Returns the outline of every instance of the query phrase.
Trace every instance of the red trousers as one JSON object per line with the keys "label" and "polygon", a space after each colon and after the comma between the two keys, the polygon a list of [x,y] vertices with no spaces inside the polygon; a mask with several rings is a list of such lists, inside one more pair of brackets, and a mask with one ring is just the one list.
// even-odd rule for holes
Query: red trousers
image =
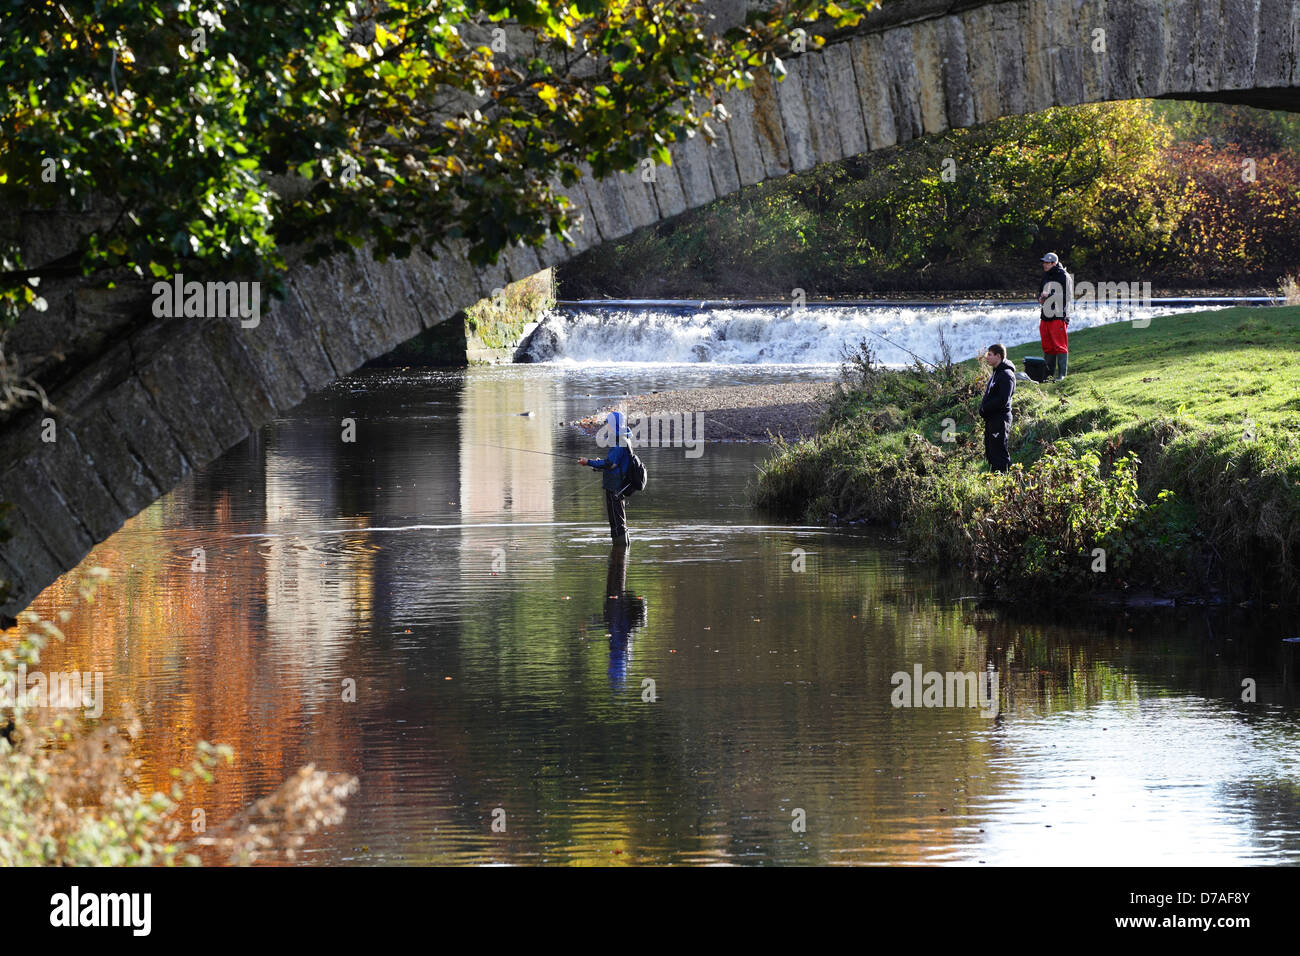
{"label": "red trousers", "polygon": [[1040,320],[1040,337],[1042,348],[1044,354],[1068,354],[1068,338],[1066,321],[1058,320]]}

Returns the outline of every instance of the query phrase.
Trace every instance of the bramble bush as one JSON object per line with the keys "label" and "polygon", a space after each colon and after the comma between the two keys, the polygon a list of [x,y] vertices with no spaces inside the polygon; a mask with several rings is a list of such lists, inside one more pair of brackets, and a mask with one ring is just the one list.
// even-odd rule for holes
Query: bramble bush
{"label": "bramble bush", "polygon": [[1017,463],[1004,475],[988,477],[993,487],[989,503],[974,514],[972,526],[971,566],[976,578],[988,587],[1031,592],[1047,584],[1055,591],[1086,590],[1096,585],[1093,549],[1105,548],[1108,569],[1130,555],[1133,544],[1123,533],[1146,508],[1138,495],[1138,458],[1132,453],[1113,463],[1108,475],[1102,473],[1100,456],[1092,451],[1076,456],[1066,442],[1048,448],[1042,457],[1028,469]]}

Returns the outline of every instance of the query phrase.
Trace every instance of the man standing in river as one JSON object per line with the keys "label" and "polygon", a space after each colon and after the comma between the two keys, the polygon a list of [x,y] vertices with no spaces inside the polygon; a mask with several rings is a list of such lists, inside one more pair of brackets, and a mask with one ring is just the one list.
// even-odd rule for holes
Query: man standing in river
{"label": "man standing in river", "polygon": [[613,411],[608,414],[606,424],[613,436],[614,445],[604,459],[579,458],[578,463],[603,472],[602,483],[605,494],[611,537],[615,547],[627,547],[630,543],[626,522],[625,495],[628,489],[628,470],[632,457],[628,445],[624,444],[624,439],[631,439],[621,412]]}
{"label": "man standing in river", "polygon": [[1043,274],[1037,299],[1041,305],[1040,324],[1040,339],[1047,367],[1049,380],[1063,381],[1066,376],[1068,363],[1068,325],[1073,304],[1073,278],[1064,267],[1055,253],[1049,252],[1041,258]]}
{"label": "man standing in river", "polygon": [[1004,346],[998,342],[988,347],[984,360],[992,369],[978,413],[984,420],[984,436],[985,454],[991,470],[997,472],[1005,471],[1010,467],[1009,434],[1012,422],[1012,398],[1016,385],[1015,367],[1006,357]]}

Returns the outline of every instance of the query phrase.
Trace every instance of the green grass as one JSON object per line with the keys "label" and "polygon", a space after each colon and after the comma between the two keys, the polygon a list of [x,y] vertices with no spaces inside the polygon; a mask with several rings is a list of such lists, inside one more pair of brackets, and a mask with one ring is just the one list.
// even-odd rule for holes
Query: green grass
{"label": "green grass", "polygon": [[[1216,588],[1296,602],[1300,595],[1296,560],[1300,531],[1300,308],[1242,308],[1153,319],[1146,329],[1126,323],[1071,333],[1070,378],[1058,384],[1017,383],[1011,450],[1015,476],[989,476],[982,454],[982,424],[975,413],[986,372],[971,359],[940,375],[914,371],[873,371],[833,402],[816,437],[794,445],[782,444],[761,470],[754,496],[757,505],[807,520],[862,520],[900,524],[904,541],[918,557],[967,565],[976,577],[1008,594],[1046,587],[1080,590],[1147,585],[1185,591]],[[1014,529],[1003,533],[996,547],[1047,549],[1026,565],[1023,553],[990,555],[978,529],[1009,515],[1041,529],[1065,523],[1043,540],[1016,541]],[[1077,575],[1085,526],[1095,545],[1112,544],[1128,562],[1107,575]],[[1116,496],[1124,496],[1113,465],[1130,452],[1138,457],[1139,509],[1115,508]],[[1060,479],[1081,483],[1078,502],[1040,500],[1030,486]],[[1041,352],[1036,341],[1008,347],[1013,363]],[[1106,528],[1088,524],[1101,511],[1113,516]],[[1086,479],[1094,455],[1099,482]],[[1007,568],[1034,568],[1015,580]],[[996,557],[1000,569],[977,566]]]}
{"label": "green grass", "polygon": [[[1104,406],[1127,421],[1179,414],[1180,408],[1191,420],[1208,425],[1239,424],[1248,416],[1261,426],[1294,430],[1300,427],[1300,306],[1271,309],[1235,308],[1214,312],[1154,318],[1145,330],[1126,323],[1072,332],[1069,376],[1063,384],[1048,386],[1045,392],[1093,407]],[[1042,355],[1038,341],[1009,348],[1013,362],[1023,354]],[[1019,390],[1016,398],[1023,401],[1033,386]]]}

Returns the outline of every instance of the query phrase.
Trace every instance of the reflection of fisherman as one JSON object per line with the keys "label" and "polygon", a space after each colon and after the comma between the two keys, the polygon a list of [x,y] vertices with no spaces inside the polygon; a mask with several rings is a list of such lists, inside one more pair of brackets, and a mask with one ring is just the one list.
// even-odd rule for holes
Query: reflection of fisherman
{"label": "reflection of fisherman", "polygon": [[1022,664],[1018,671],[1012,667],[1012,660],[1019,655],[1009,654],[1009,649],[1020,644],[1017,627],[991,603],[986,605],[982,602],[963,616],[963,622],[975,630],[976,647],[983,646],[984,668],[977,685],[977,695],[987,687],[990,691],[990,705],[982,708],[982,716],[988,717],[991,710],[996,725],[1002,724],[1007,711],[1012,709],[1018,683],[1023,686],[1023,679],[1017,681],[1018,677],[1037,676],[1037,668],[1026,674]]}
{"label": "reflection of fisherman", "polygon": [[616,545],[611,550],[605,590],[604,620],[609,633],[609,661],[608,676],[612,689],[621,690],[625,683],[628,663],[631,659],[631,637],[636,628],[643,627],[647,619],[646,605],[644,599],[626,591],[626,550]]}
{"label": "reflection of fisherman", "polygon": [[1042,305],[1040,317],[1040,338],[1049,377],[1062,381],[1066,377],[1068,362],[1068,325],[1073,307],[1073,278],[1066,270],[1056,254],[1048,252],[1041,260],[1044,273],[1040,282],[1038,300]]}
{"label": "reflection of fisherman", "polygon": [[578,463],[603,472],[602,483],[605,493],[611,537],[615,545],[627,546],[631,542],[627,530],[624,492],[627,486],[627,473],[631,458],[629,447],[623,442],[629,435],[621,412],[609,412],[606,425],[613,434],[615,444],[604,459],[579,458]]}

